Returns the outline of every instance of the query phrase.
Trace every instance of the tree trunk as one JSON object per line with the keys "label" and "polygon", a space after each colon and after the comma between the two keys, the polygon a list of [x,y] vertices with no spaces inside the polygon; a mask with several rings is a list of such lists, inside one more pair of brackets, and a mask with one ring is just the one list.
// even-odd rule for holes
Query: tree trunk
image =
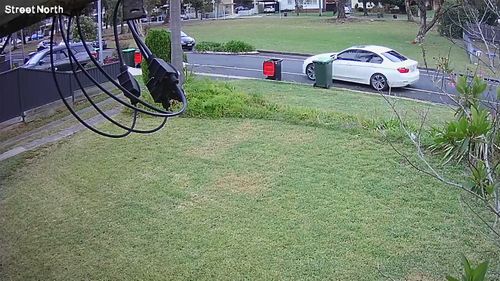
{"label": "tree trunk", "polygon": [[180,0],[170,0],[170,21],[171,43],[171,58],[172,64],[180,73],[179,82],[182,86],[184,80],[183,73],[183,53],[181,45],[181,20],[180,16],[181,4]]}
{"label": "tree trunk", "polygon": [[434,17],[431,22],[427,23],[427,17],[426,13],[427,9],[426,10],[425,0],[419,0],[418,3],[419,12],[420,18],[420,27],[416,37],[414,41],[416,43],[421,43],[424,41],[426,33],[430,31],[433,27],[440,19],[445,11],[441,8],[443,7],[444,0],[439,0],[434,2],[434,6],[435,4],[437,8],[435,11],[435,13]]}
{"label": "tree trunk", "polygon": [[363,14],[364,16],[368,16],[367,1],[368,0],[363,0]]}
{"label": "tree trunk", "polygon": [[416,37],[414,41],[416,43],[421,43],[424,41],[427,30],[427,15],[426,13],[427,11],[425,3],[425,0],[418,0],[417,3],[419,11],[420,23],[419,31],[418,32]]}
{"label": "tree trunk", "polygon": [[296,15],[299,16],[302,8],[301,1],[302,0],[295,0],[295,7]]}
{"label": "tree trunk", "polygon": [[337,3],[337,19],[344,19],[346,18],[345,9],[345,0],[338,0]]}
{"label": "tree trunk", "polygon": [[412,0],[405,0],[405,8],[407,16],[407,20],[409,21],[413,21],[413,17],[411,9],[410,2]]}
{"label": "tree trunk", "polygon": [[168,24],[170,21],[170,12],[171,14],[170,10],[170,6],[168,9],[168,12],[167,10],[165,16],[164,20],[164,24]]}

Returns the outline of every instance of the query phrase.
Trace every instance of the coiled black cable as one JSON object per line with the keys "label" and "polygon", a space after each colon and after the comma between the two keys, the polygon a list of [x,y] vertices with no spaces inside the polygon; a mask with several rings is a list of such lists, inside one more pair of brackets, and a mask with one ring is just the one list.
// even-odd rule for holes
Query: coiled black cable
{"label": "coiled black cable", "polygon": [[[132,132],[128,129],[125,133],[119,134],[112,134],[101,131],[95,128],[89,124],[78,115],[68,103],[62,93],[56,74],[54,64],[54,59],[53,48],[55,24],[57,20],[56,15],[52,19],[51,33],[50,38],[50,51],[49,49],[50,56],[51,70],[56,88],[61,100],[62,100],[65,105],[70,112],[80,123],[93,132],[106,137],[115,138],[122,138],[127,136]],[[134,112],[134,116],[131,127],[135,127],[136,119],[137,112]]]}
{"label": "coiled black cable", "polygon": [[[111,118],[96,105],[86,91],[82,85],[80,80],[78,77],[73,61],[74,60],[79,69],[102,91],[109,95],[114,95],[102,87],[87,71],[84,67],[78,60],[70,48],[69,41],[68,37],[69,37],[71,27],[72,17],[68,17],[68,27],[66,36],[61,28],[61,35],[64,43],[68,51],[70,65],[76,81],[80,88],[82,92],[91,105],[105,118],[113,124],[121,128],[122,129],[136,133],[153,133],[157,131],[163,127],[167,120],[167,118],[164,118],[163,122],[158,126],[153,129],[148,130],[144,130],[134,129],[134,127],[129,127],[125,126]],[[59,16],[59,20],[60,26],[64,26],[63,23],[62,16]],[[133,118],[137,118],[137,112],[135,109]]]}
{"label": "coiled black cable", "polygon": [[[177,85],[176,89],[178,93],[181,98],[182,108],[175,112],[166,111],[157,107],[153,106],[146,102],[140,99],[137,99],[138,103],[157,112],[148,111],[138,107],[134,106],[119,99],[113,95],[110,96],[127,107],[138,110],[139,112],[147,114],[151,116],[162,117],[172,117],[177,116],[183,113],[187,106],[187,100],[183,90]],[[124,93],[132,95],[128,90],[121,85],[112,77],[106,72],[102,68],[97,60],[93,57],[89,48],[85,43],[83,46],[90,58],[97,68],[107,79]],[[78,33],[83,42],[85,42],[84,36],[82,31],[80,21],[77,16],[76,21]],[[118,22],[113,22],[113,25],[116,26]],[[118,1],[117,5],[120,3]],[[121,50],[118,50],[119,53]]]}

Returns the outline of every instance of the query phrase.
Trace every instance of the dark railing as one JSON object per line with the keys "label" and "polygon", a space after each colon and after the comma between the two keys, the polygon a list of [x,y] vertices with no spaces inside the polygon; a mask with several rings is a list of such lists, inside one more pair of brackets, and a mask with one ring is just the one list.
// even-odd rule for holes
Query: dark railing
{"label": "dark railing", "polygon": [[0,55],[0,73],[10,70],[10,60],[6,60],[5,55]]}
{"label": "dark railing", "polygon": [[[38,70],[22,68],[17,68],[0,74],[0,123],[18,117],[25,118],[25,112],[51,103],[60,100],[54,80],[52,72],[47,70]],[[80,89],[72,72],[56,72],[56,77],[64,97],[74,99],[74,92]],[[107,78],[96,68],[87,69],[89,73],[97,82],[102,83],[108,82]],[[116,79],[119,73],[119,64],[116,63],[103,66],[104,70],[112,77]],[[81,82],[83,87],[90,87],[95,85],[80,71],[76,73]]]}

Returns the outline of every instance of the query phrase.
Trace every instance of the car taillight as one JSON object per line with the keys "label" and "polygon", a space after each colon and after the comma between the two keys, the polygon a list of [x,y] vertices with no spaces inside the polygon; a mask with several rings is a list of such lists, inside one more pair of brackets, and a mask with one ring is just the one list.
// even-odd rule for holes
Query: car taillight
{"label": "car taillight", "polygon": [[397,69],[399,73],[408,73],[410,70],[408,68],[402,67]]}
{"label": "car taillight", "polygon": [[97,52],[93,52],[91,53],[93,57],[97,59],[98,57],[98,53]]}

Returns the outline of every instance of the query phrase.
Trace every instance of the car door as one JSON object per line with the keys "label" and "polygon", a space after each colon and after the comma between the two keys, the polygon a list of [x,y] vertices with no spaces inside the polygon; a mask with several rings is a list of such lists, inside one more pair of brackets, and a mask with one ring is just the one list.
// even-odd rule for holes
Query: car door
{"label": "car door", "polygon": [[55,53],[55,54],[57,58],[57,70],[60,71],[71,71],[71,64],[70,64],[68,55],[66,49],[62,50],[60,50]]}
{"label": "car door", "polygon": [[[64,59],[65,57],[61,50],[57,51],[54,51],[53,55],[54,65],[55,70],[60,71],[64,71],[65,66],[64,65]],[[50,52],[47,52],[37,63],[36,69],[50,69],[51,67],[51,57]]]}
{"label": "car door", "polygon": [[381,70],[383,59],[375,53],[365,50],[359,50],[357,53],[357,59],[356,78],[360,83],[369,84],[371,76],[375,73],[381,73],[384,71]]}
{"label": "car door", "polygon": [[333,79],[356,82],[355,76],[356,76],[355,70],[356,68],[354,67],[358,60],[357,55],[357,49],[348,49],[338,54],[335,59],[333,63]]}

